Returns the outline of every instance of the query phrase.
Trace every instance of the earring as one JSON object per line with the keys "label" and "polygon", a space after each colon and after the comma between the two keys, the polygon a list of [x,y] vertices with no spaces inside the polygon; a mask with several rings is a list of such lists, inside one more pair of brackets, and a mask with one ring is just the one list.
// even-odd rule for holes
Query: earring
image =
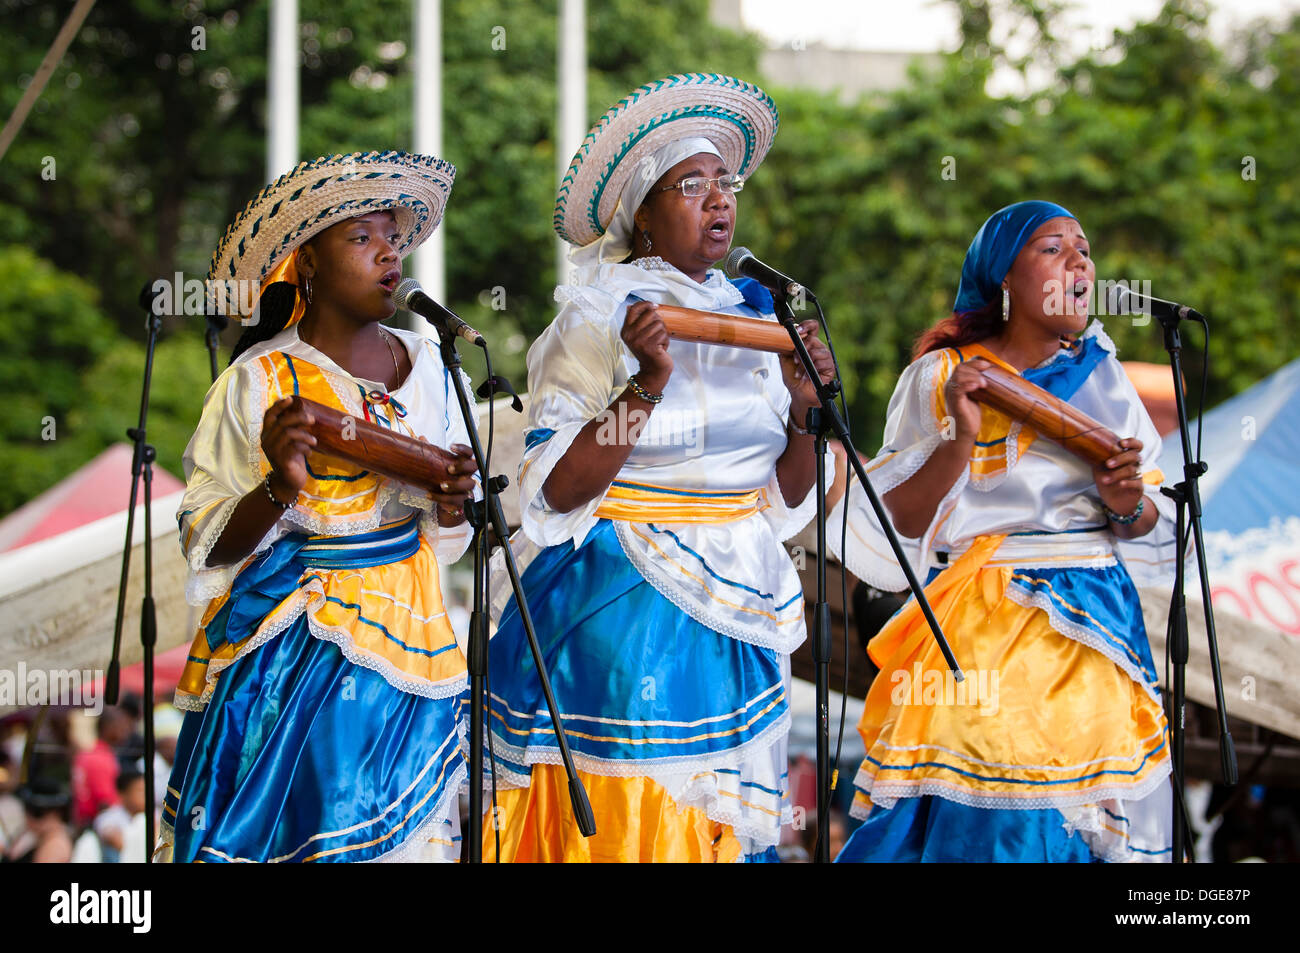
{"label": "earring", "polygon": [[1010,298],[1009,289],[1003,287],[1002,292],[1002,318],[1003,322],[1007,322],[1009,320],[1010,308]]}
{"label": "earring", "polygon": [[643,232],[643,239],[646,252],[650,251],[652,247],[651,239],[649,233]]}
{"label": "earring", "polygon": [[303,292],[307,304],[310,304],[312,300],[311,281],[309,276],[304,276],[303,285]]}

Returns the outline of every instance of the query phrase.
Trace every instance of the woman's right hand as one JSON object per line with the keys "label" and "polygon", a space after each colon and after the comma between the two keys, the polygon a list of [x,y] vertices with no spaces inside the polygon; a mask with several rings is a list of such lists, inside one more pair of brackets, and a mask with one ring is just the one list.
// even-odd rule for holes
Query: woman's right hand
{"label": "woman's right hand", "polygon": [[981,408],[971,395],[972,391],[980,389],[987,383],[980,369],[988,364],[984,359],[978,357],[956,365],[944,387],[944,398],[948,414],[955,419],[957,439],[973,441],[979,433],[981,421]]}
{"label": "woman's right hand", "polygon": [[640,301],[629,306],[620,337],[640,363],[636,376],[641,386],[652,393],[661,394],[666,386],[673,369],[673,361],[668,352],[670,337],[654,302]]}
{"label": "woman's right hand", "polygon": [[286,501],[293,499],[305,485],[308,478],[306,456],[316,445],[316,439],[309,430],[316,420],[306,408],[291,410],[292,398],[284,397],[269,407],[264,415],[261,440],[262,449],[271,464],[270,486],[277,500]]}

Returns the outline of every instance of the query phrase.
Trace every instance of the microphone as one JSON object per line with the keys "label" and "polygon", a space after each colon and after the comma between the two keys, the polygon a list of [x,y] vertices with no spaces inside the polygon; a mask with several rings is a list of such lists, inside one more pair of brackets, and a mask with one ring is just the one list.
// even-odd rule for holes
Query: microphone
{"label": "microphone", "polygon": [[420,315],[429,320],[442,335],[451,336],[459,336],[473,344],[486,349],[486,343],[482,335],[449,310],[429,297],[422,289],[416,279],[407,277],[399,285],[392,296],[398,307]]}
{"label": "microphone", "polygon": [[1192,319],[1204,322],[1205,318],[1192,308],[1178,303],[1133,291],[1121,283],[1110,283],[1107,289],[1107,313],[1112,315],[1138,313],[1154,316],[1158,321],[1183,320]]}
{"label": "microphone", "polygon": [[757,281],[770,290],[788,297],[797,297],[804,289],[799,283],[757,259],[748,248],[738,246],[731,251],[724,263],[724,271],[731,278],[747,277]]}

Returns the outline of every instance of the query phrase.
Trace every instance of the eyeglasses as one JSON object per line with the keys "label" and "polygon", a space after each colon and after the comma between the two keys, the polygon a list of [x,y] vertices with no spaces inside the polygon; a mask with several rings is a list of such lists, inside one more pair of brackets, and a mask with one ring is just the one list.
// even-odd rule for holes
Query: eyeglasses
{"label": "eyeglasses", "polygon": [[656,190],[656,193],[680,188],[685,197],[699,197],[708,194],[715,182],[720,192],[731,194],[739,192],[743,189],[745,180],[741,174],[727,174],[716,178],[696,177],[689,177],[669,186]]}

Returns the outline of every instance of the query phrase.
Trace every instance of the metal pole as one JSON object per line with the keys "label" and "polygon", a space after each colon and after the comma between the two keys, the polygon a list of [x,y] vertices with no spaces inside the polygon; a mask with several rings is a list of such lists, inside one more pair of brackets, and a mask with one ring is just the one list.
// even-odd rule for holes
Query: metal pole
{"label": "metal pole", "polygon": [[298,163],[299,149],[298,137],[299,117],[299,79],[298,0],[273,0],[270,12],[268,54],[268,131],[266,181],[271,182],[294,167]]}
{"label": "metal pole", "polygon": [[[414,0],[413,23],[414,100],[413,105],[413,152],[442,157],[442,79],[441,0]],[[408,273],[418,279],[428,295],[436,301],[445,302],[446,293],[444,228],[440,227],[412,256]],[[434,334],[433,326],[421,316],[411,313],[411,329],[430,337]]]}
{"label": "metal pole", "polygon": [[[557,48],[558,106],[556,142],[557,168],[556,183],[565,175],[571,160],[587,131],[585,12],[585,0],[561,0]],[[570,264],[567,259],[568,245],[557,236],[556,259],[556,284],[567,283]]]}

